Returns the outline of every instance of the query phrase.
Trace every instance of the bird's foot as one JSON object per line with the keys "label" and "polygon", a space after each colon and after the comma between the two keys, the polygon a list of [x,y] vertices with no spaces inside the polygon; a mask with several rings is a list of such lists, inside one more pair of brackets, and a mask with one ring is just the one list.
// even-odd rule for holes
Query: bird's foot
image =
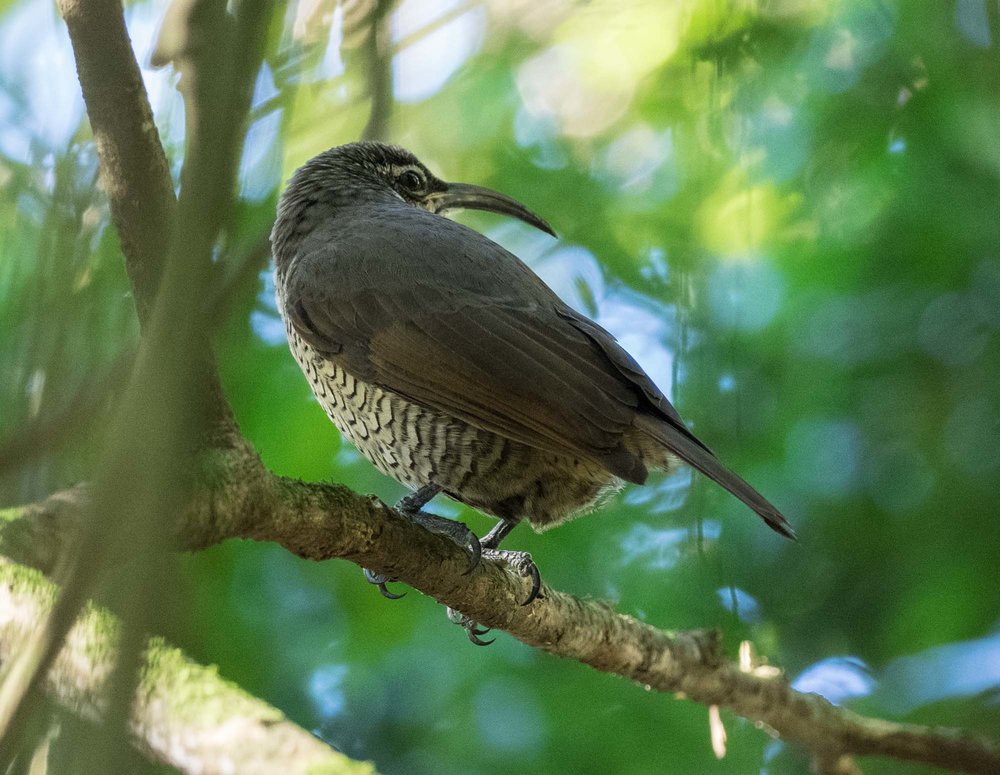
{"label": "bird's foot", "polygon": [[370,583],[377,586],[381,595],[387,599],[396,600],[405,596],[405,593],[397,594],[390,591],[387,587],[387,583],[396,581],[396,579],[376,573],[364,567],[363,572],[366,580]]}
{"label": "bird's foot", "polygon": [[502,550],[498,548],[502,540],[513,530],[518,522],[512,520],[502,519],[481,539],[481,556],[503,563],[531,581],[531,590],[522,605],[526,606],[538,598],[541,586],[540,573],[529,552],[521,551]]}
{"label": "bird's foot", "polygon": [[538,567],[528,552],[511,551],[510,549],[493,549],[487,546],[482,551],[482,556],[487,559],[502,563],[522,576],[531,581],[531,590],[521,605],[529,605],[537,600],[542,588],[542,576],[538,571]]}
{"label": "bird's foot", "polygon": [[[469,564],[463,575],[471,573],[479,563],[482,555],[482,549],[479,538],[463,523],[425,512],[420,510],[442,490],[438,485],[427,485],[402,498],[393,507],[402,515],[431,532],[448,537],[469,552]],[[390,591],[386,585],[397,579],[364,569],[365,578],[370,583],[376,585],[383,597],[394,600],[405,596]]]}
{"label": "bird's foot", "polygon": [[[527,597],[521,604],[524,607],[540,597],[541,580],[537,566],[528,552],[495,549],[486,547],[482,551],[482,557],[503,563],[531,581],[531,589]],[[490,632],[491,628],[485,627],[466,615],[449,607],[446,612],[449,620],[463,628],[471,642],[478,646],[485,646],[493,643],[495,639],[482,640],[482,636]]]}
{"label": "bird's foot", "polygon": [[490,632],[490,628],[484,627],[469,617],[456,610],[449,607],[447,610],[447,616],[451,622],[460,626],[465,630],[470,641],[477,646],[487,646],[493,643],[496,639],[482,640],[480,637]]}

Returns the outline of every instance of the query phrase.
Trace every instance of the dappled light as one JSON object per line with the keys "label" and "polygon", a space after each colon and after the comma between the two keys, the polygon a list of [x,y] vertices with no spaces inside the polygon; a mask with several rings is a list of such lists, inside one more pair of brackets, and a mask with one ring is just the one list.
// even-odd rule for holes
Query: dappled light
{"label": "dappled light", "polygon": [[1000,683],[1000,635],[995,633],[976,640],[942,644],[915,654],[899,657],[889,662],[881,672],[882,677],[876,698],[887,705],[893,713],[907,713],[936,702],[959,699],[972,696],[993,694]]}
{"label": "dappled light", "polygon": [[399,53],[393,58],[394,96],[402,102],[417,102],[430,96],[443,87],[446,82],[482,44],[486,26],[486,10],[480,6],[471,6],[464,0],[448,0],[444,2],[429,3],[418,0],[403,0],[393,16],[391,27],[392,40],[399,48]]}
{"label": "dappled light", "polygon": [[[254,85],[231,211],[227,211],[212,262],[214,286],[185,289],[213,314],[212,346],[225,394],[240,428],[271,471],[294,479],[339,483],[392,503],[404,487],[376,471],[330,423],[292,360],[276,302],[268,239],[278,198],[293,171],[321,150],[366,136],[407,146],[442,179],[487,186],[519,200],[551,224],[558,238],[497,214],[458,212],[453,217],[515,253],[570,306],[606,328],[634,358],[711,450],[782,509],[799,535],[797,544],[770,533],[745,506],[689,467],[626,488],[595,513],[540,536],[521,524],[504,544],[530,552],[546,584],[589,600],[612,601],[621,611],[664,630],[720,628],[727,654],[747,640],[798,689],[867,715],[1000,735],[1000,211],[1000,8],[996,0],[594,1],[402,0],[398,4],[300,1],[276,13]],[[231,542],[182,557],[165,587],[181,601],[155,622],[171,640],[335,747],[392,775],[491,773],[802,773],[812,765],[803,749],[776,741],[724,710],[725,756],[715,760],[706,710],[551,657],[498,632],[490,649],[473,649],[432,600],[394,581],[404,600],[386,601],[346,562],[309,563],[263,542]],[[49,417],[38,439],[0,468],[0,506],[29,502],[92,477],[141,341],[133,301],[66,30],[54,5],[16,0],[0,4],[0,442]],[[126,21],[177,191],[188,128],[176,67],[151,65],[167,2],[126,3]],[[481,537],[495,522],[441,494],[427,509],[464,522]],[[859,759],[865,773],[931,773],[921,765]]]}
{"label": "dappled light", "polygon": [[831,657],[809,666],[794,679],[793,684],[799,691],[816,693],[839,705],[849,700],[867,696],[877,687],[877,681],[872,676],[869,668],[860,659],[849,657]]}

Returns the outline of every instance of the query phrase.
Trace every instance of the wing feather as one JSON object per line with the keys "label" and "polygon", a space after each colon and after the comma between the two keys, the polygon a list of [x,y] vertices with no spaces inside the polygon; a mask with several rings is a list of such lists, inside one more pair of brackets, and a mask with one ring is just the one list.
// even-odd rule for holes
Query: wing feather
{"label": "wing feather", "polygon": [[536,448],[598,460],[614,472],[636,482],[646,477],[641,461],[623,450],[623,435],[631,426],[643,396],[607,355],[591,333],[567,322],[568,308],[516,257],[475,231],[407,206],[396,220],[346,234],[316,235],[303,246],[284,287],[284,306],[294,328],[312,346],[353,374],[425,405]]}

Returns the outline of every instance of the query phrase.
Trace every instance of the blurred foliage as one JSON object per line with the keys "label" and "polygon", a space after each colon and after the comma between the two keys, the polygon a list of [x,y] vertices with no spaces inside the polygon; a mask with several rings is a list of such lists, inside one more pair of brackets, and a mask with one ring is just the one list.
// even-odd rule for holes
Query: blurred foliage
{"label": "blurred foliage", "polygon": [[[629,491],[604,511],[539,538],[521,527],[509,542],[534,554],[548,583],[573,593],[614,601],[618,608],[664,628],[720,627],[731,647],[748,638],[803,687],[872,714],[999,734],[1000,391],[1000,5],[994,0],[687,0],[632,2],[404,0],[389,20],[395,103],[388,133],[445,178],[488,185],[521,199],[555,225],[559,242],[489,216],[461,216],[526,259],[563,296],[614,332],[668,392],[702,438],[786,511],[802,538],[795,546],[766,531],[742,506],[700,478],[682,474]],[[490,649],[473,649],[435,603],[412,592],[400,603],[385,602],[348,563],[308,564],[272,546],[232,542],[184,559],[178,584],[187,610],[169,637],[352,756],[373,759],[382,773],[804,772],[806,760],[742,720],[725,716],[729,752],[718,762],[711,751],[706,710],[552,658],[501,635]],[[0,438],[39,416],[75,429],[64,445],[44,438],[15,469],[0,472],[0,502],[26,501],[91,475],[116,382],[113,365],[135,348],[137,329],[64,31],[50,7],[17,0],[0,8]],[[310,155],[358,136],[368,118],[364,3],[292,5],[274,27],[241,169],[240,200],[217,260],[232,283],[232,308],[216,345],[223,381],[242,428],[274,471],[337,482],[392,500],[402,493],[337,437],[287,352],[260,254],[283,180]],[[143,71],[174,171],[181,161],[183,117],[172,71]],[[130,4],[130,30],[143,66],[164,2]],[[443,501],[437,509],[485,532],[490,520]],[[917,773],[918,767],[873,760],[865,773]],[[80,401],[98,390],[108,401]]]}

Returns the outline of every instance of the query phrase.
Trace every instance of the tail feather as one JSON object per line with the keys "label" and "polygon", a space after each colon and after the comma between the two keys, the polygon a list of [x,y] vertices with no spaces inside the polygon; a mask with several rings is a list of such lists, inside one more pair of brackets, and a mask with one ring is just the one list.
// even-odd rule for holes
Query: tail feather
{"label": "tail feather", "polygon": [[790,539],[797,539],[794,530],[780,511],[748,483],[721,463],[716,456],[685,428],[647,415],[640,415],[635,422],[638,428],[666,447],[676,456],[720,485],[757,513],[773,530]]}

